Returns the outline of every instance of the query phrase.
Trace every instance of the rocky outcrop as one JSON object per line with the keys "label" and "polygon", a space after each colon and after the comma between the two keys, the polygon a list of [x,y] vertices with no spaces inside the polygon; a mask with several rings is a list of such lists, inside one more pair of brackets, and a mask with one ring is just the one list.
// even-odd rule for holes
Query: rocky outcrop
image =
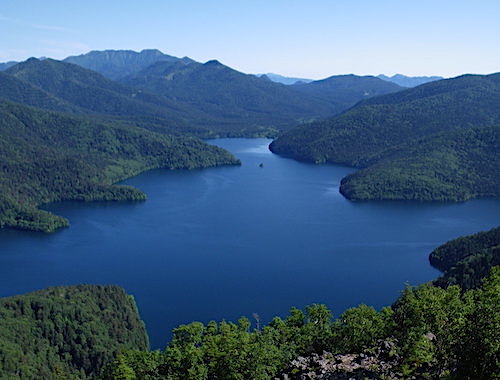
{"label": "rocky outcrop", "polygon": [[399,363],[400,358],[396,352],[396,344],[394,340],[386,340],[380,342],[376,347],[358,354],[339,354],[335,355],[324,351],[321,355],[315,354],[305,357],[299,357],[293,361],[287,371],[273,380],[344,380],[367,379],[396,379],[400,378],[396,372],[396,368]]}

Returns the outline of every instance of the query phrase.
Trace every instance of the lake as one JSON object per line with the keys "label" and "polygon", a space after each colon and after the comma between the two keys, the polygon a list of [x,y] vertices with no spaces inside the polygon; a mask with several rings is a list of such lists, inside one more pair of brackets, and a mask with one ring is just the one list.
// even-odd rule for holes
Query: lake
{"label": "lake", "polygon": [[302,307],[314,303],[324,303],[337,315],[349,307],[364,303],[380,308],[393,302],[407,283],[414,285],[434,279],[439,273],[428,264],[428,255],[434,248],[452,238],[492,228],[500,224],[500,200],[476,200],[458,204],[399,202],[351,203],[338,193],[340,179],[354,169],[330,165],[316,166],[275,156],[267,149],[270,139],[220,139],[211,142],[232,152],[243,162],[241,167],[225,167],[188,171],[153,170],[123,182],[146,191],[149,200],[137,203],[93,203],[63,202],[50,205],[46,208],[70,219],[71,227],[52,234],[0,231],[0,296],[15,295],[54,285],[88,283],[121,285],[134,296],[147,327],[153,348],[164,348],[175,326],[193,321],[232,320],[257,313],[265,323],[275,315],[285,316],[291,306]]}

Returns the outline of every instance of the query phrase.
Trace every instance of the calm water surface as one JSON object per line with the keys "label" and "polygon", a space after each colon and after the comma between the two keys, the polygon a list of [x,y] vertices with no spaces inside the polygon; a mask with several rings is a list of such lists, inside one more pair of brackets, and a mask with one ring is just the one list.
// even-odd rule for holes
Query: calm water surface
{"label": "calm water surface", "polygon": [[71,227],[51,235],[10,231],[0,231],[0,296],[8,296],[56,285],[85,283],[118,284],[134,295],[149,332],[153,349],[163,347],[169,338],[171,329],[183,322],[233,319],[258,313],[265,322],[275,315],[286,315],[291,306],[301,307],[316,302],[326,303],[336,315],[348,307],[364,302],[378,308],[390,304],[398,295],[406,282],[417,284],[433,279],[439,274],[428,265],[428,253],[443,242],[461,235],[488,229],[500,224],[500,200],[477,200],[460,204],[376,203],[350,203],[338,193],[340,179],[353,170],[345,167],[309,165],[278,157],[267,150],[270,140],[222,139],[212,142],[233,152],[243,163],[241,167],[226,167],[192,171],[153,170],[124,182],[147,192],[148,200],[142,203],[92,203],[64,202],[51,205],[48,209],[70,219]]}

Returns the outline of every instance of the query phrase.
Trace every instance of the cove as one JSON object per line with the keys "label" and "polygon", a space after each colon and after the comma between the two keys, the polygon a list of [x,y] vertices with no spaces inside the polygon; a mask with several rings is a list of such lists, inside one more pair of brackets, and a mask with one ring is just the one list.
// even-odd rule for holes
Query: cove
{"label": "cove", "polygon": [[439,273],[428,265],[428,253],[446,241],[459,236],[489,229],[500,224],[500,200],[476,200],[458,204],[399,202],[355,203],[348,201],[338,193],[339,180],[354,169],[330,165],[319,166],[297,162],[274,155],[267,149],[270,139],[221,139],[210,142],[234,153],[242,162],[241,167],[224,167],[191,171],[152,170],[123,182],[146,191],[148,201],[140,203],[94,203],[62,202],[49,205],[47,209],[70,219],[71,227],[50,235],[6,230],[0,232],[0,296],[19,294],[50,286],[88,283],[121,285],[134,296],[149,333],[152,348],[164,348],[173,327],[190,321],[231,320],[258,313],[264,323],[275,315],[286,315],[291,306],[301,307],[314,303],[325,303],[337,315],[349,307],[364,303],[380,308],[392,303],[407,283],[414,285],[434,279]]}

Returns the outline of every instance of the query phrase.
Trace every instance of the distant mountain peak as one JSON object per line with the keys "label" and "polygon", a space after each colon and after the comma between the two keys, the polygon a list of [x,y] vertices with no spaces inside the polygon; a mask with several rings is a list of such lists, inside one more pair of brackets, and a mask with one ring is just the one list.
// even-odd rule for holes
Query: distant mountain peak
{"label": "distant mountain peak", "polygon": [[164,53],[157,49],[144,49],[140,51],[139,54],[151,54],[164,55]]}
{"label": "distant mountain peak", "polygon": [[8,68],[13,66],[19,62],[14,61],[10,61],[8,62],[0,63],[0,72],[3,71],[7,70]]}
{"label": "distant mountain peak", "polygon": [[264,74],[255,74],[259,77],[264,78],[264,77],[271,81],[287,85],[290,85],[302,83],[308,83],[312,82],[312,79],[300,78],[288,77],[277,74],[271,73],[268,73]]}
{"label": "distant mountain peak", "polygon": [[131,50],[115,50],[93,51],[77,56],[73,56],[67,57],[64,61],[76,64],[83,67],[97,72],[111,79],[117,80],[138,72],[158,62],[174,62],[178,61],[187,62],[193,61],[187,57],[180,59],[176,57],[165,54],[157,49],[144,49],[139,52]]}
{"label": "distant mountain peak", "polygon": [[443,77],[437,76],[420,76],[412,77],[401,74],[396,74],[390,77],[383,74],[377,75],[377,78],[390,82],[395,83],[403,87],[407,87],[407,88],[419,86],[419,85],[430,82],[443,79]]}
{"label": "distant mountain peak", "polygon": [[217,66],[223,66],[222,63],[215,59],[211,60],[210,60],[204,63],[205,66],[212,66],[210,65]]}

